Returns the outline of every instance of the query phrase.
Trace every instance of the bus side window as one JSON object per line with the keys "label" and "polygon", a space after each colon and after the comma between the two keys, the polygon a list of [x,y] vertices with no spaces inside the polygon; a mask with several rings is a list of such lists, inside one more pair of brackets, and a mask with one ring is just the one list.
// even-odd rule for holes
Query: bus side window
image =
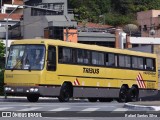
{"label": "bus side window", "polygon": [[72,49],[71,48],[63,47],[59,47],[59,54],[58,61],[61,63],[72,63],[72,56],[73,58],[72,53]]}
{"label": "bus side window", "polygon": [[48,51],[47,64],[47,70],[50,71],[55,71],[56,69],[56,48],[54,46],[50,46],[48,47]]}
{"label": "bus side window", "polygon": [[84,63],[83,58],[84,60],[83,55],[84,57],[83,53],[84,55],[84,50],[80,49],[78,49],[77,52],[77,63],[81,64]]}
{"label": "bus side window", "polygon": [[117,62],[116,64],[117,60],[117,56],[116,55],[111,53],[107,53],[106,56],[106,62],[105,60],[106,66],[113,67],[117,66]]}
{"label": "bus side window", "polygon": [[154,62],[154,60],[150,58],[147,58],[146,61],[146,69],[149,70],[154,70],[155,69],[154,65],[155,67]]}

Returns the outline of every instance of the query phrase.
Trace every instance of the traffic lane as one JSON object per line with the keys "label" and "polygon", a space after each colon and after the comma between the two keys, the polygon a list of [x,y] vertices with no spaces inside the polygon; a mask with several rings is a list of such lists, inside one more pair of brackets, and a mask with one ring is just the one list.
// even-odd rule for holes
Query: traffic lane
{"label": "traffic lane", "polygon": [[6,103],[4,102],[0,102],[0,111],[5,111],[3,110],[8,111],[85,111],[83,112],[88,111],[112,111],[117,109],[118,111],[124,109],[123,107],[124,105],[123,103],[119,104],[121,103],[99,103],[101,102],[94,103],[86,102],[82,103],[84,102],[68,103],[61,103],[57,102],[49,103],[48,102],[44,103],[45,102],[41,103],[37,103],[21,102],[6,102],[8,104],[4,104]]}

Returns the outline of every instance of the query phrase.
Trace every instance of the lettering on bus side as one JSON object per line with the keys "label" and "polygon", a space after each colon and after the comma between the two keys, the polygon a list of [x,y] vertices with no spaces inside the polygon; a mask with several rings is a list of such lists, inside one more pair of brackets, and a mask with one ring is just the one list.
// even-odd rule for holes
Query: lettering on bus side
{"label": "lettering on bus side", "polygon": [[99,74],[99,69],[87,68],[83,68],[83,73],[98,74]]}
{"label": "lettering on bus side", "polygon": [[144,74],[149,75],[155,76],[157,74],[154,72],[144,72]]}

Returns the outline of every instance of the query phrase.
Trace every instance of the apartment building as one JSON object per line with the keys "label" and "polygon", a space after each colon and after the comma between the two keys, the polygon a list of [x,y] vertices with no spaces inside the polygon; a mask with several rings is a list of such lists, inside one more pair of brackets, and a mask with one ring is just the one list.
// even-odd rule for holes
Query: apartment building
{"label": "apartment building", "polygon": [[138,12],[137,15],[137,21],[139,25],[139,28],[141,32],[142,37],[160,37],[160,10],[148,10],[150,11],[146,11]]}
{"label": "apartment building", "polygon": [[22,28],[23,27],[21,32],[24,39],[27,38],[34,38],[39,37],[44,38],[59,39],[64,40],[65,36],[65,31],[66,29],[68,33],[69,30],[75,30],[75,32],[77,27],[77,23],[74,19],[74,14],[69,12],[67,0],[24,0],[24,4],[30,6],[32,6],[32,8],[28,8],[28,7],[24,9],[23,21],[21,24]]}

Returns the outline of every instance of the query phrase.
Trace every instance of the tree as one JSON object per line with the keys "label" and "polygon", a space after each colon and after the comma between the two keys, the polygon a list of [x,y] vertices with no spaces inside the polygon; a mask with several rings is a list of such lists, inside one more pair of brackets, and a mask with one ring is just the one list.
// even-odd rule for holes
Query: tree
{"label": "tree", "polygon": [[3,58],[4,57],[5,49],[4,44],[1,40],[0,43],[0,58]]}
{"label": "tree", "polygon": [[0,42],[0,95],[4,94],[3,93],[3,88],[4,74],[4,65],[5,67],[4,59],[4,55],[5,51],[4,42],[3,44],[1,40]]}
{"label": "tree", "polygon": [[75,13],[79,15],[79,18],[76,19],[82,21],[87,19],[90,22],[95,22],[95,23],[99,22],[99,16],[103,15],[104,17],[105,15],[105,20],[106,24],[109,24],[115,26],[130,24],[135,24],[136,18],[136,13],[142,11],[154,9],[158,10],[159,8],[160,10],[160,0],[68,0],[69,6],[74,9]]}

